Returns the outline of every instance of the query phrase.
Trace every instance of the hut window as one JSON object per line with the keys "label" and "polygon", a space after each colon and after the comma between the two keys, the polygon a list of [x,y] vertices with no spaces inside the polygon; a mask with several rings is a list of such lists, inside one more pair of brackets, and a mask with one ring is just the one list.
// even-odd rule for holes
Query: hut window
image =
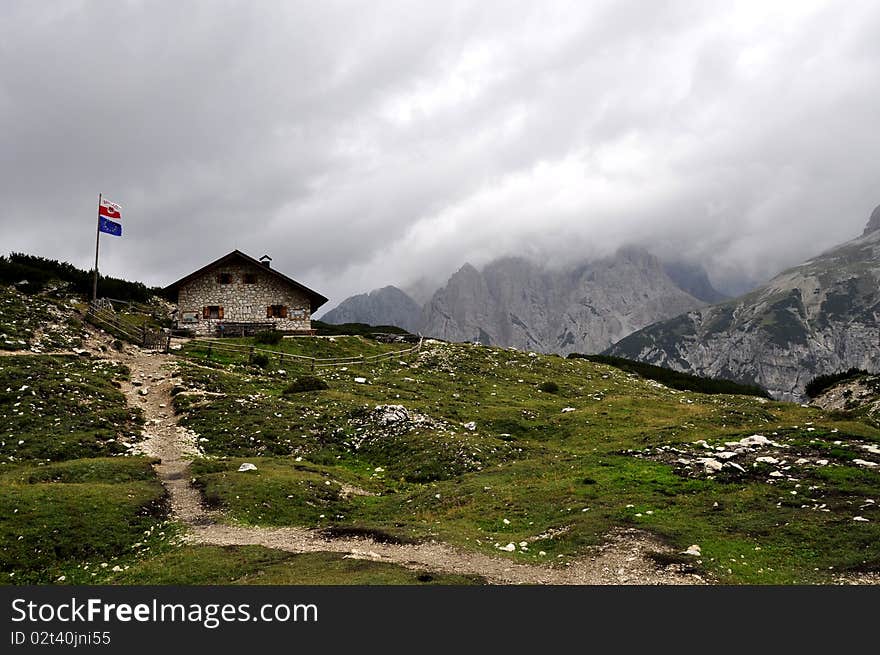
{"label": "hut window", "polygon": [[246,284],[255,284],[256,282],[256,274],[252,273],[247,273],[243,275],[243,283]]}
{"label": "hut window", "polygon": [[203,309],[203,318],[208,319],[223,319],[223,306],[205,306]]}
{"label": "hut window", "polygon": [[232,273],[220,273],[218,276],[218,284],[232,284]]}
{"label": "hut window", "polygon": [[287,306],[283,305],[271,305],[267,307],[267,318],[287,318],[288,312]]}

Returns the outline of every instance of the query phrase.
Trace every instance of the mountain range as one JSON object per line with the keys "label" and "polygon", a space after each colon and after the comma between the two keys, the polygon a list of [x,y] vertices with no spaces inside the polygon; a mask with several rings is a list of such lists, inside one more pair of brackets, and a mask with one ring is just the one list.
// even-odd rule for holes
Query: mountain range
{"label": "mountain range", "polygon": [[610,257],[554,268],[540,266],[522,257],[506,257],[491,262],[480,270],[469,264],[462,266],[422,307],[397,287],[391,286],[348,298],[321,318],[328,323],[360,322],[374,324],[394,324],[412,331],[451,341],[473,341],[485,344],[532,350],[545,353],[600,352],[635,330],[723,298],[712,286],[704,270],[688,264],[665,264],[644,250],[626,247]]}
{"label": "mountain range", "polygon": [[854,368],[877,370],[880,360],[880,212],[879,206],[872,214],[862,235],[779,274],[766,284],[739,298],[688,312],[637,331],[621,340],[608,350],[608,354],[634,359],[694,374],[759,384],[779,399],[803,401],[805,385],[814,377]]}

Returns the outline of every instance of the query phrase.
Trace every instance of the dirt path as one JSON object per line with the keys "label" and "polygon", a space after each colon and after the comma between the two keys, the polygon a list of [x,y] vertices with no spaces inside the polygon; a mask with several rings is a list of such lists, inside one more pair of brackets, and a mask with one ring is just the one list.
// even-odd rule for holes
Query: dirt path
{"label": "dirt path", "polygon": [[312,530],[297,527],[275,528],[240,526],[225,522],[222,514],[205,510],[201,505],[199,492],[189,484],[188,463],[197,452],[195,435],[178,425],[171,405],[176,363],[172,356],[146,351],[127,345],[122,353],[113,352],[111,356],[131,368],[131,379],[121,387],[130,404],[141,408],[145,416],[145,440],[141,445],[141,453],[162,460],[154,469],[170,494],[173,515],[187,527],[186,541],[195,544],[231,545],[259,545],[291,552],[331,551],[345,553],[350,557],[394,563],[414,568],[461,574],[479,575],[496,584],[705,584],[705,580],[676,566],[660,567],[645,555],[651,551],[665,552],[669,549],[645,533],[634,530],[621,530],[612,534],[605,545],[596,549],[588,556],[577,559],[560,558],[551,566],[519,564],[504,558],[466,551],[446,544],[434,542],[407,545],[385,544],[362,538],[329,539]]}

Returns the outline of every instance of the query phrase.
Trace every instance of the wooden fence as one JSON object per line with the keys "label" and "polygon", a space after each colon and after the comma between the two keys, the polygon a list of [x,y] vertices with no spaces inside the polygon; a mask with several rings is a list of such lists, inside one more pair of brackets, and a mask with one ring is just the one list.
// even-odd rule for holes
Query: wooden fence
{"label": "wooden fence", "polygon": [[299,363],[312,369],[374,363],[397,358],[420,350],[424,339],[420,337],[417,345],[407,348],[374,355],[363,355],[333,358],[320,358],[283,352],[264,348],[229,343],[228,341],[203,338],[191,339],[190,343],[204,346],[208,360],[214,353],[229,353],[246,358],[249,364],[253,362],[255,356],[260,355],[266,356],[268,360],[277,359],[279,368],[283,367],[286,362],[293,364]]}
{"label": "wooden fence", "polygon": [[146,325],[138,326],[120,319],[110,302],[105,299],[100,299],[91,303],[86,314],[86,320],[96,326],[101,328],[117,337],[146,348],[168,352],[170,348],[170,334],[164,330],[148,328]]}

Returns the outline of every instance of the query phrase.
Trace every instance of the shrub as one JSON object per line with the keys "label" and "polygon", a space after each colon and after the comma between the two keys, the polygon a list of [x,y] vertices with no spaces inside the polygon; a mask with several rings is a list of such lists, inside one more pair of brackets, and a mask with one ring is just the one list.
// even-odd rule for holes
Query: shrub
{"label": "shrub", "polygon": [[559,387],[557,383],[553,381],[548,380],[543,382],[538,385],[538,389],[543,392],[553,394],[558,393]]}
{"label": "shrub", "polygon": [[325,390],[329,388],[325,381],[318,377],[310,375],[306,375],[296,379],[283,390],[283,394],[291,394],[304,392]]}
{"label": "shrub", "polygon": [[266,368],[269,363],[269,359],[267,355],[260,353],[253,355],[251,362],[252,364],[261,368]]}
{"label": "shrub", "polygon": [[256,334],[255,338],[255,342],[260,344],[275,345],[279,344],[283,337],[283,333],[277,330],[270,330]]}
{"label": "shrub", "polygon": [[614,356],[572,353],[567,356],[568,359],[584,359],[597,363],[613,366],[628,373],[634,373],[644,378],[657,381],[670,388],[708,394],[736,394],[770,398],[769,393],[758,385],[717,378],[702,377],[636,361]]}
{"label": "shrub", "polygon": [[823,392],[841,382],[857,378],[864,375],[870,375],[866,370],[855,368],[850,368],[849,370],[832,374],[822,375],[818,376],[810,381],[805,388],[806,395],[811,398],[815,398]]}

